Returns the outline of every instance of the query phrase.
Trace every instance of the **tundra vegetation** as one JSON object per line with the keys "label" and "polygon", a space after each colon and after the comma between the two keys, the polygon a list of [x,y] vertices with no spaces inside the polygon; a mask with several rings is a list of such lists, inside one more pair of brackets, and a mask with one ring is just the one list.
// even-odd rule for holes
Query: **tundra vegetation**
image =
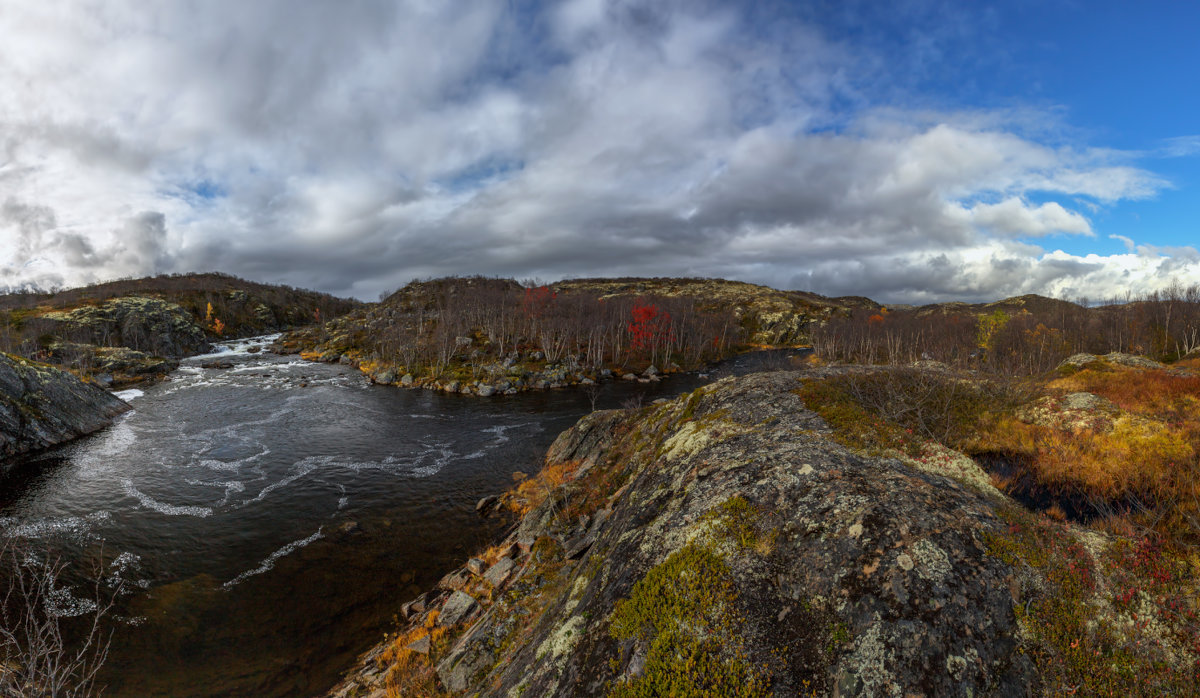
{"label": "tundra vegetation", "polygon": [[[612,373],[640,373],[653,366],[656,374],[698,367],[730,355],[767,335],[776,344],[794,344],[802,338],[802,328],[814,319],[845,310],[835,302],[817,303],[807,295],[795,297],[747,284],[706,280],[576,281],[547,285],[481,277],[464,277],[415,282],[386,297],[378,304],[316,327],[294,333],[280,344],[284,350],[300,351],[305,358],[354,363],[380,383],[396,383],[406,376],[405,385],[501,386],[497,391],[524,389],[544,380],[544,387],[590,381]],[[733,290],[753,298],[766,294],[761,311],[745,312],[749,306],[723,301],[719,293]]]}
{"label": "tundra vegetation", "polygon": [[[985,557],[1009,570],[1013,654],[1037,669],[1025,685],[1029,694],[1118,696],[1191,695],[1200,679],[1200,352],[1200,291],[1173,285],[1159,293],[1094,307],[1029,296],[979,307],[956,304],[922,308],[847,307],[805,327],[815,351],[810,370],[795,375],[792,391],[824,426],[793,431],[797,446],[811,438],[828,439],[863,457],[900,461],[913,471],[949,478],[986,497],[993,522],[975,530]],[[427,652],[417,652],[402,632],[378,666],[390,695],[405,695],[417,675],[431,692],[477,690],[488,695],[528,695],[541,689],[565,690],[539,678],[548,672],[593,695],[772,695],[782,687],[777,656],[745,643],[762,639],[737,611],[750,593],[777,583],[773,574],[746,577],[743,560],[770,561],[802,514],[779,509],[748,490],[731,490],[684,529],[667,534],[660,521],[693,507],[705,477],[721,464],[719,447],[777,429],[778,421],[747,422],[751,403],[719,404],[703,389],[668,404],[593,415],[576,426],[574,439],[583,442],[589,429],[608,433],[605,445],[568,453],[556,443],[542,472],[518,485],[503,499],[525,530],[542,533],[517,582],[500,589],[470,578],[465,589],[481,599],[483,619],[450,627]],[[888,693],[898,685],[843,682],[830,667],[869,655],[869,648],[894,651],[816,594],[802,606],[810,633],[801,643],[813,656],[791,665],[800,695]],[[605,541],[646,540],[658,535],[672,542],[662,547],[641,543],[659,561],[617,584],[613,569],[627,564]],[[948,568],[937,547],[921,542],[896,559],[898,568],[934,577],[962,563],[955,557]],[[977,657],[948,656],[944,668],[957,680],[978,666]],[[780,455],[766,449],[727,467],[755,472]],[[510,685],[511,664],[531,671],[531,682]],[[627,528],[611,530],[617,514],[633,516]],[[577,553],[580,539],[596,539],[591,552]],[[608,651],[607,669],[586,663]],[[849,536],[863,536],[864,525],[853,524]],[[789,477],[813,473],[807,464]]]}

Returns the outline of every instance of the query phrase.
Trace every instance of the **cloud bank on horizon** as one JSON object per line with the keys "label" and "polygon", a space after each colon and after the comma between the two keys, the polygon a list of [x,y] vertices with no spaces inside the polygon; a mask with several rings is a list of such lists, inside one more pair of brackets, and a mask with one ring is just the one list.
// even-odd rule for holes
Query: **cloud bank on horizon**
{"label": "cloud bank on horizon", "polygon": [[[214,270],[370,299],[415,277],[473,273],[541,279],[587,276],[718,276],[836,295],[859,294],[890,302],[991,299],[1025,293],[1097,298],[1200,279],[1200,252],[1114,223],[1113,211],[1178,190],[1182,182],[1147,166],[1144,150],[1117,148],[1079,127],[1052,104],[974,104],[931,86],[974,40],[973,18],[933,0],[898,4],[886,21],[915,37],[895,45],[843,30],[850,5],[576,0],[548,4],[395,2],[297,3],[284,0],[0,2],[0,287],[72,285],[152,273]],[[1181,133],[1160,144],[1163,156],[1190,158],[1200,153],[1196,135]]]}

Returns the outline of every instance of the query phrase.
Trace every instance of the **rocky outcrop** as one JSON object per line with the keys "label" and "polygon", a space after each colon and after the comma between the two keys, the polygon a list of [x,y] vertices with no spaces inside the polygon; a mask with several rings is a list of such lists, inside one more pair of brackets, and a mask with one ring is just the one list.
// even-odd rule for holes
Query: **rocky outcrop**
{"label": "rocky outcrop", "polygon": [[130,409],[128,404],[94,384],[84,382],[72,375],[49,366],[0,353],[0,461],[22,454],[50,447],[98,430],[110,424],[115,416]]}
{"label": "rocky outcrop", "polygon": [[58,342],[51,346],[48,351],[50,360],[56,364],[78,372],[88,374],[97,382],[106,387],[117,387],[162,377],[179,367],[179,360],[159,357],[124,347],[100,347],[95,345]]}
{"label": "rocky outcrop", "polygon": [[136,296],[129,296],[107,300],[97,305],[87,305],[64,311],[56,311],[43,314],[39,319],[58,325],[53,334],[84,344],[103,346],[120,346],[162,357],[177,358],[202,353],[211,349],[203,328],[196,324],[191,314],[180,305],[161,299]]}
{"label": "rocky outcrop", "polygon": [[1101,356],[1085,353],[1074,354],[1063,360],[1058,367],[1059,371],[1083,369],[1087,367],[1109,365],[1151,370],[1166,369],[1164,364],[1145,357],[1118,352],[1112,352]]}
{"label": "rocky outcrop", "polygon": [[[992,488],[977,489],[933,469],[921,471],[898,460],[855,453],[829,439],[829,428],[797,396],[798,373],[776,372],[720,381],[670,402],[637,410],[595,412],[561,435],[550,450],[544,472],[505,497],[509,506],[529,510],[507,542],[493,582],[461,569],[453,595],[447,591],[422,596],[401,636],[406,646],[375,650],[369,667],[337,689],[336,696],[381,689],[414,691],[407,675],[426,662],[443,688],[462,695],[507,696],[696,695],[1019,696],[1039,694],[1039,673],[1021,646],[1017,617],[1025,587],[1011,565],[989,552],[989,541],[1006,527],[997,511],[1004,499]],[[432,628],[448,608],[459,622],[450,636]],[[417,660],[410,647],[428,635]]]}

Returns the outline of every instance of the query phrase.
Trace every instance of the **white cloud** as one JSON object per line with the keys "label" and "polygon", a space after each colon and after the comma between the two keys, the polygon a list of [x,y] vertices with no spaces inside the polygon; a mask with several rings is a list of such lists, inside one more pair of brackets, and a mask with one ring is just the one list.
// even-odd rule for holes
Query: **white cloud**
{"label": "white cloud", "polygon": [[1122,242],[1128,252],[1133,252],[1135,249],[1135,244],[1133,240],[1126,236],[1116,234],[1112,234],[1108,237]]}
{"label": "white cloud", "polygon": [[39,3],[0,0],[0,192],[0,285],[80,283],[122,275],[210,268],[368,298],[417,276],[471,272],[547,278],[588,274],[706,274],[888,299],[993,296],[1150,281],[1176,252],[1077,258],[1043,251],[1019,240],[1094,233],[1092,219],[1116,201],[1151,197],[1169,183],[1136,165],[1131,154],[1067,144],[1059,135],[1061,114],[1027,110],[952,112],[871,105],[880,63],[867,46],[847,46],[792,18],[752,27],[734,6],[706,9],[695,3],[577,0],[532,9],[488,3],[463,7],[424,2],[294,3],[285,0],[141,3],[56,0]]}

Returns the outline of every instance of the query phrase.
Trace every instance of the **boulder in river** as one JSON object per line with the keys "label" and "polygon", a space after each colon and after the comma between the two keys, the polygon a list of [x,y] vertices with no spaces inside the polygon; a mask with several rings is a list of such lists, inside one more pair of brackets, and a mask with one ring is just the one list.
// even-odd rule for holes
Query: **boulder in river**
{"label": "boulder in river", "polygon": [[47,365],[0,353],[0,460],[50,447],[98,430],[112,423],[114,417],[130,409],[129,405],[97,385],[84,382],[71,374]]}

